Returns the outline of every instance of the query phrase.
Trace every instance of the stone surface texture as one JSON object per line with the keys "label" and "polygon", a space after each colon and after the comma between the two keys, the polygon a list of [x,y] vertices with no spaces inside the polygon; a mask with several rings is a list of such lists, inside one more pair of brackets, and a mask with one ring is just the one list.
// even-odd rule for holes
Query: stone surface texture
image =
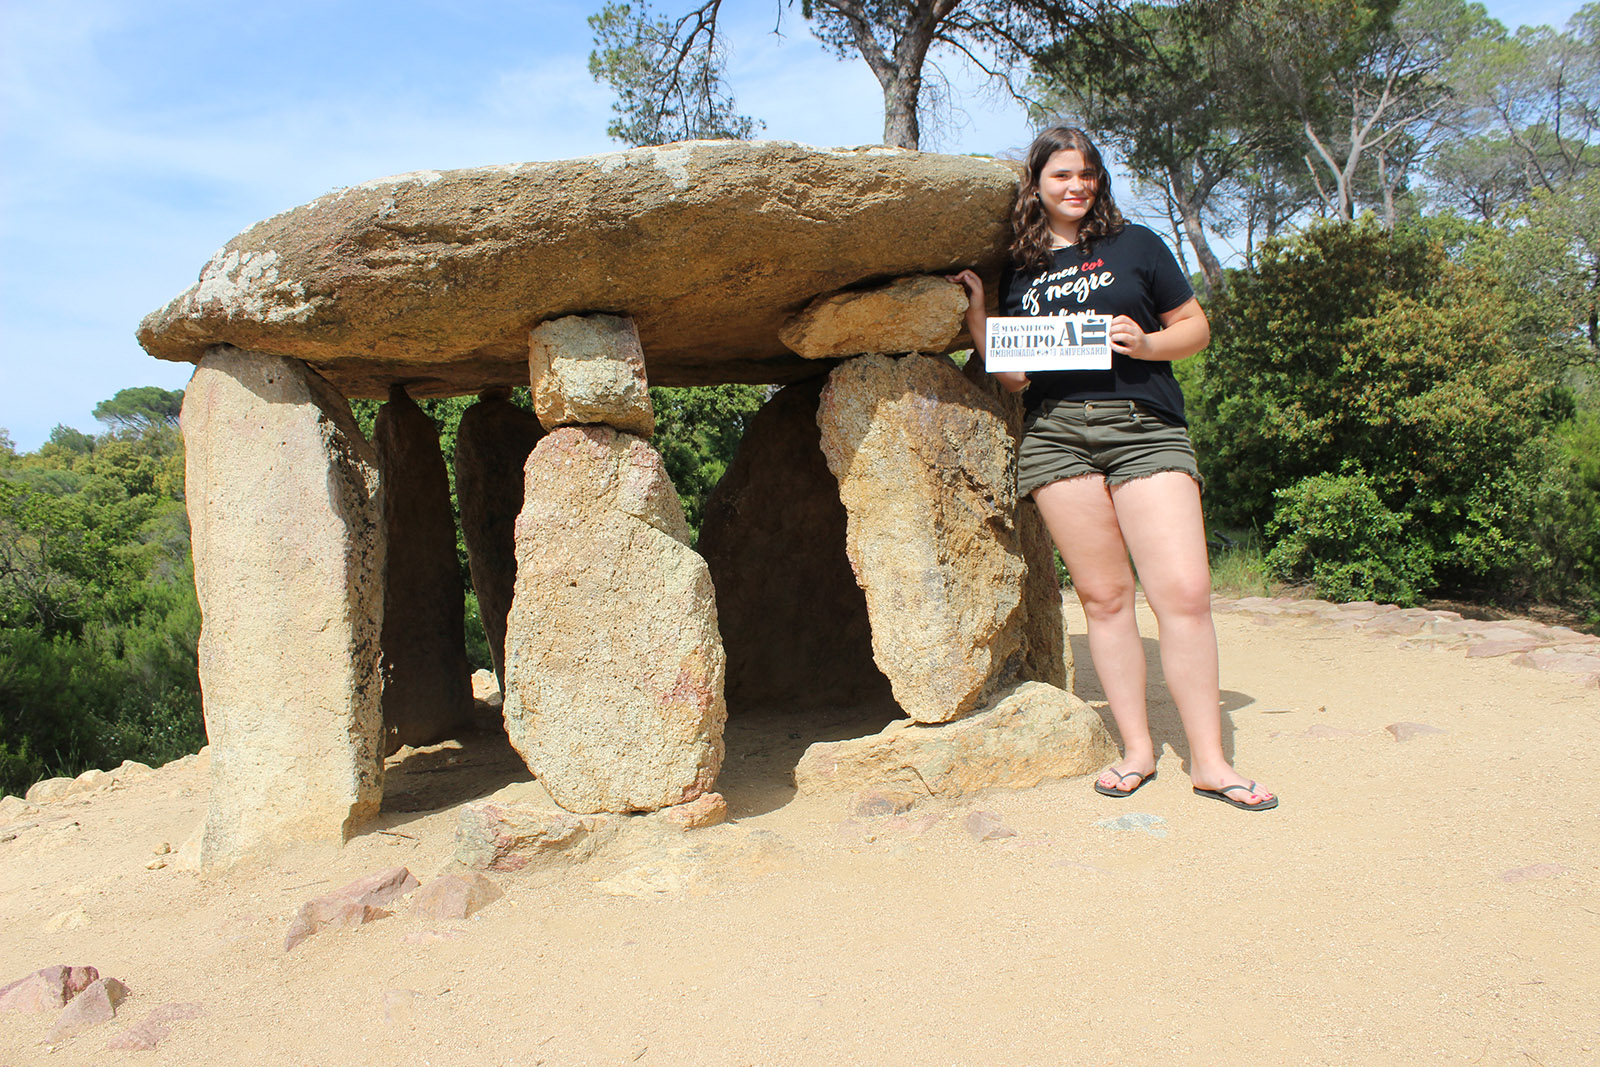
{"label": "stone surface texture", "polygon": [[90,966],[53,965],[39,970],[14,981],[0,988],[0,1011],[12,1011],[30,1013],[58,1010],[100,977],[97,968]]}
{"label": "stone surface texture", "polygon": [[376,417],[373,440],[382,482],[380,513],[387,550],[384,571],[384,604],[381,642],[382,704],[386,756],[404,745],[418,747],[457,737],[472,718],[470,672],[465,649],[464,605],[448,476],[433,420],[397,385]]}
{"label": "stone surface texture", "polygon": [[1067,637],[1062,606],[1062,590],[1056,573],[1054,545],[1041,514],[1031,499],[1018,500],[1017,527],[1021,551],[1026,568],[1022,591],[1024,659],[1022,677],[1071,692],[1075,688],[1071,647]]}
{"label": "stone surface texture", "polygon": [[962,287],[937,276],[924,275],[898,279],[888,285],[819,297],[785,324],[778,334],[783,343],[798,354],[808,359],[834,358],[870,353],[945,352],[962,331],[969,301]]}
{"label": "stone surface texture", "polygon": [[1078,698],[1041,682],[1024,682],[1003,694],[993,705],[949,724],[927,725],[899,719],[874,736],[837,742],[811,744],[795,769],[795,781],[800,793],[853,792],[869,787],[951,799],[993,787],[1028,788],[1045,779],[1080,775],[1095,771],[1117,755],[1115,746],[1096,712]]}
{"label": "stone surface texture", "polygon": [[542,323],[529,334],[529,372],[536,414],[546,430],[569,425],[604,424],[648,438],[653,433],[655,422],[638,332],[630,319],[611,315],[565,316]]}
{"label": "stone surface texture", "polygon": [[612,818],[602,815],[578,815],[546,804],[510,801],[467,804],[459,811],[455,842],[455,860],[465,866],[479,870],[516,871],[585,856],[612,831]]}
{"label": "stone surface texture", "polygon": [[383,908],[388,904],[417,888],[419,883],[407,868],[401,866],[386,869],[358,879],[333,892],[306,902],[298,911],[285,938],[284,949],[290,950],[311,936],[328,927],[356,926],[393,914]]}
{"label": "stone surface texture", "polygon": [[66,1004],[44,1038],[44,1043],[48,1045],[59,1044],[86,1030],[109,1021],[115,1017],[120,1006],[130,993],[129,987],[116,978],[103,977],[97,979]]}
{"label": "stone surface texture", "polygon": [[106,1050],[152,1051],[170,1035],[175,1022],[202,1017],[207,1013],[201,1004],[192,1002],[169,1002],[157,1007],[138,1023],[128,1027],[107,1041]]}
{"label": "stone surface texture", "polygon": [[420,888],[412,897],[410,913],[434,921],[463,920],[505,895],[495,882],[476,872],[470,872],[465,875],[445,875]]}
{"label": "stone surface texture", "polygon": [[836,482],[822,454],[816,414],[823,378],[782,388],[750,421],[736,456],[706,502],[698,544],[716,587],[718,616],[727,657],[726,699],[731,713],[754,707],[798,708],[885,702],[890,696],[888,681],[873,659],[866,600],[853,575],[845,550],[846,515]]}
{"label": "stone surface texture", "polygon": [[511,403],[504,392],[490,392],[465,411],[458,427],[454,458],[455,484],[463,538],[468,552],[470,574],[498,680],[503,689],[505,622],[515,587],[514,525],[523,503],[525,461],[544,433],[535,415]]}
{"label": "stone surface texture", "polygon": [[640,438],[605,427],[566,427],[545,436],[528,461],[524,508],[516,524],[517,586],[507,626],[504,718],[511,742],[557,803],[572,812],[649,811],[690,801],[711,789],[723,759],[724,659],[712,582],[704,561],[689,546],[690,534],[676,493],[656,452]]}
{"label": "stone surface texture", "polygon": [[1025,566],[1016,527],[1015,462],[1005,412],[990,394],[974,385],[945,357],[869,355],[846,361],[831,373],[818,410],[822,450],[837,481],[848,517],[847,554],[867,601],[875,660],[891,683],[896,701],[917,722],[947,722],[980,705],[993,689],[1018,678],[1022,665],[1023,612],[1019,611]]}
{"label": "stone surface texture", "polygon": [[204,867],[233,861],[248,851],[285,839],[344,840],[356,825],[377,813],[381,795],[381,706],[378,668],[384,547],[378,511],[376,458],[352,419],[347,403],[328,383],[293,359],[217,348],[203,359],[185,393],[181,421],[186,448],[186,487],[198,597],[202,613],[199,667],[210,752],[211,801],[199,859]]}
{"label": "stone surface texture", "polygon": [[702,141],[628,150],[578,159],[398,175],[343,189],[257,224],[230,241],[201,271],[198,283],[143,321],[138,339],[157,358],[194,361],[219,342],[308,361],[349,396],[384,396],[393,382],[405,382],[414,396],[460,395],[491,385],[526,385],[527,331],[547,318],[601,312],[629,315],[637,322],[653,385],[793,381],[815,371],[778,341],[779,327],[814,298],[870,281],[975,266],[992,287],[1002,261],[1017,178],[1013,166],[995,160],[881,148],[829,150],[776,141]]}

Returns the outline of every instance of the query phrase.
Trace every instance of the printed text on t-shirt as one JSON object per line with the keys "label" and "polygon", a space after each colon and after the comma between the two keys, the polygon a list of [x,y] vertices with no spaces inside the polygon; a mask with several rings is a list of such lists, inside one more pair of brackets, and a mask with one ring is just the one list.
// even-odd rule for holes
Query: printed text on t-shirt
{"label": "printed text on t-shirt", "polygon": [[1111,270],[1102,270],[1097,274],[1092,272],[1104,265],[1104,258],[1089,263],[1072,266],[1042,275],[1021,295],[1022,308],[1030,315],[1039,315],[1042,301],[1063,301],[1069,298],[1080,304],[1085,303],[1092,292],[1113,282],[1116,278]]}

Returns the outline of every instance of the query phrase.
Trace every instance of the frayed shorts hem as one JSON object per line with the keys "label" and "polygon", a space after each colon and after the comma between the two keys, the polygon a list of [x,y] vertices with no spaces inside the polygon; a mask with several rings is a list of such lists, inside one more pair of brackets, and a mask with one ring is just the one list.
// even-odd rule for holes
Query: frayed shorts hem
{"label": "frayed shorts hem", "polygon": [[1026,418],[1018,465],[1018,492],[1022,497],[1056,481],[1099,475],[1110,489],[1167,471],[1187,473],[1203,492],[1204,483],[1186,428],[1164,422],[1146,406],[1134,401],[1052,401]]}

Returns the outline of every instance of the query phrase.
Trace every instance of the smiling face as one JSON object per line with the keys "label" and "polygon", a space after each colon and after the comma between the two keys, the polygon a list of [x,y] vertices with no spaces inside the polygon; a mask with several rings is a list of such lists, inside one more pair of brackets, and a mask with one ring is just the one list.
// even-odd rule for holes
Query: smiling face
{"label": "smiling face", "polygon": [[1066,149],[1052,153],[1038,177],[1039,197],[1053,232],[1070,243],[1076,241],[1079,226],[1094,204],[1099,184],[1098,169],[1087,162],[1078,149]]}

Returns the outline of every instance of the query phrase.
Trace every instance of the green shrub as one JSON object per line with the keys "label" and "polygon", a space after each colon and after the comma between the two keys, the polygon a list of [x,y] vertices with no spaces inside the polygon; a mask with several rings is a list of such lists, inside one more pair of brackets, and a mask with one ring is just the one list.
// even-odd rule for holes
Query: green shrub
{"label": "green shrub", "polygon": [[1333,601],[1371,600],[1411,605],[1429,581],[1431,562],[1426,545],[1407,538],[1406,519],[1385,506],[1368,476],[1353,467],[1338,475],[1318,474],[1275,492],[1276,507],[1267,531],[1273,545],[1265,560],[1267,571],[1276,578],[1314,588],[1319,595]]}
{"label": "green shrub", "polygon": [[1366,585],[1392,584],[1414,596],[1437,586],[1463,592],[1518,591],[1548,563],[1530,524],[1542,472],[1549,459],[1550,389],[1506,332],[1511,317],[1492,277],[1448,265],[1439,249],[1419,233],[1389,233],[1372,223],[1318,225],[1293,240],[1271,244],[1254,272],[1241,273],[1211,309],[1215,338],[1194,388],[1191,422],[1208,488],[1207,513],[1226,525],[1266,529],[1270,543],[1291,527],[1274,523],[1285,486],[1305,498],[1305,481],[1356,468],[1382,510],[1399,518],[1416,564],[1385,579],[1376,572]]}

